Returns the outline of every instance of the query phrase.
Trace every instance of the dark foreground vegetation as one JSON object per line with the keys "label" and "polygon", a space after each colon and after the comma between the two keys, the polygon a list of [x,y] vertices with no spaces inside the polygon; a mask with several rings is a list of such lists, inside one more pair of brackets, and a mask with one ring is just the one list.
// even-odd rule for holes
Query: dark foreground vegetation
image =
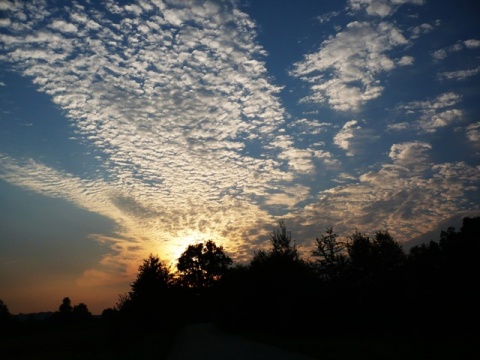
{"label": "dark foreground vegetation", "polygon": [[460,231],[451,228],[441,232],[439,240],[413,247],[408,253],[386,232],[379,231],[372,236],[356,232],[343,243],[331,228],[316,239],[311,262],[300,257],[294,241],[282,221],[272,233],[270,250],[257,252],[248,265],[234,264],[222,248],[211,241],[189,246],[178,260],[177,271],[173,271],[156,256],[151,255],[143,261],[129,293],[121,295],[115,307],[103,311],[102,317],[93,317],[85,304],[71,305],[70,299],[65,298],[57,311],[41,320],[32,316],[23,320],[10,314],[6,305],[0,301],[0,345],[8,358],[23,359],[134,359],[166,358],[178,329],[187,323],[214,322],[224,330],[326,359],[465,359],[480,358],[480,262],[480,217],[464,218]]}

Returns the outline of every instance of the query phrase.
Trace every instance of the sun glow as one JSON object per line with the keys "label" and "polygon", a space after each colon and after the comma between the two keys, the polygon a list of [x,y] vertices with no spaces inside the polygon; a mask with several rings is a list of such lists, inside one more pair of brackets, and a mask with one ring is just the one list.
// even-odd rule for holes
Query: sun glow
{"label": "sun glow", "polygon": [[170,241],[167,242],[167,243],[162,243],[162,247],[161,251],[164,255],[167,262],[170,266],[175,267],[178,259],[181,255],[187,248],[189,245],[196,244],[210,240],[212,240],[220,246],[223,241],[222,237],[217,234],[207,231],[201,231],[193,230],[189,229],[189,230],[180,231],[176,236],[172,236]]}

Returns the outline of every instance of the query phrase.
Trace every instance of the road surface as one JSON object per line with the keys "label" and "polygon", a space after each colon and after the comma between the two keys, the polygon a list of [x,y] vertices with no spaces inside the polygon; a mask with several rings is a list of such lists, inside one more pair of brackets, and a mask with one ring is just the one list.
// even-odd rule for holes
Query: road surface
{"label": "road surface", "polygon": [[272,360],[314,360],[314,358],[269,345],[258,343],[241,337],[236,335],[224,332],[218,329],[212,324],[192,324],[184,328],[180,334],[167,360]]}

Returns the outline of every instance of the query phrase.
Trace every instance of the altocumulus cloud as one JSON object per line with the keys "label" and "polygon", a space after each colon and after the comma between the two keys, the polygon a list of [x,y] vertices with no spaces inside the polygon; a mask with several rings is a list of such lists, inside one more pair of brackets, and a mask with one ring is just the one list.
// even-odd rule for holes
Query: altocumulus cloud
{"label": "altocumulus cloud", "polygon": [[435,132],[441,128],[461,120],[463,115],[463,110],[458,107],[462,99],[460,95],[453,92],[448,92],[440,95],[433,99],[422,101],[414,101],[404,105],[399,106],[398,109],[404,111],[405,116],[413,120],[388,125],[388,129],[393,130],[405,130],[411,128],[423,132]]}
{"label": "altocumulus cloud", "polygon": [[336,232],[345,236],[356,230],[370,233],[375,230],[389,230],[397,240],[402,241],[412,239],[422,234],[446,214],[463,213],[471,209],[472,204],[467,200],[471,194],[478,192],[478,183],[480,179],[480,166],[471,166],[462,162],[439,164],[432,163],[429,156],[431,145],[424,142],[405,143],[393,144],[389,154],[390,161],[380,166],[379,170],[362,173],[358,179],[347,174],[341,174],[342,180],[350,180],[349,184],[342,185],[320,192],[316,203],[307,205],[301,215],[292,220],[301,224],[306,235],[315,236],[309,228],[310,224],[315,229],[319,222],[326,228],[333,225]]}
{"label": "altocumulus cloud", "polygon": [[[313,151],[295,148],[291,137],[284,133],[284,111],[277,98],[278,88],[269,83],[263,59],[265,53],[255,41],[255,26],[247,16],[228,1],[169,3],[144,1],[123,8],[112,1],[104,2],[101,9],[73,2],[69,6],[52,9],[42,1],[32,2],[4,2],[1,7],[9,14],[8,30],[1,38],[5,51],[1,58],[11,62],[23,75],[27,76],[61,108],[73,122],[77,138],[101,152],[107,180],[83,180],[30,160],[4,158],[1,170],[3,179],[30,189],[69,200],[77,205],[113,218],[119,224],[118,239],[110,239],[120,260],[132,238],[145,242],[143,252],[164,241],[163,253],[171,258],[187,245],[177,239],[193,234],[215,237],[219,242],[231,240],[227,247],[240,257],[250,252],[248,229],[273,223],[267,206],[288,208],[306,196],[306,190],[292,192],[289,187],[297,174],[312,171],[311,159],[316,155]],[[247,152],[247,147],[255,148],[255,152]]]}
{"label": "altocumulus cloud", "polygon": [[[377,146],[383,150],[368,167],[358,160],[364,146],[379,141],[381,121],[360,113],[363,106],[383,96],[388,83],[384,78],[401,67],[412,69],[419,61],[409,51],[420,36],[434,30],[434,25],[409,19],[409,28],[392,19],[402,6],[420,7],[422,0],[348,0],[344,8],[319,19],[323,23],[346,13],[349,20],[315,49],[290,65],[290,75],[306,84],[308,92],[301,103],[321,104],[333,112],[332,120],[312,119],[307,112],[295,119],[288,115],[280,102],[281,87],[272,82],[265,66],[266,51],[258,44],[255,24],[235,1],[140,1],[123,6],[108,0],[94,6],[74,1],[54,7],[47,1],[2,1],[0,9],[8,15],[0,21],[2,51],[0,59],[28,78],[60,108],[71,122],[75,140],[84,143],[101,162],[96,171],[87,175],[70,173],[42,162],[42,156],[33,159],[0,154],[0,178],[18,186],[66,201],[114,220],[117,226],[114,234],[93,236],[111,249],[96,268],[87,270],[79,284],[86,285],[126,281],[137,270],[138,260],[153,251],[173,261],[190,242],[210,238],[224,246],[237,260],[248,259],[260,245],[278,216],[285,217],[301,239],[310,243],[324,227],[335,226],[335,231],[347,235],[356,229],[364,231],[390,229],[400,241],[411,239],[452,214],[479,208],[466,200],[478,192],[480,168],[463,162],[435,163],[430,156],[436,145],[427,136],[462,121],[462,94],[445,90],[421,100],[409,98],[392,106],[400,118],[388,119],[393,141]],[[431,53],[437,63],[456,52],[477,50],[480,42],[472,38]],[[473,77],[478,71],[474,68],[438,73],[439,83]],[[478,144],[478,123],[467,125],[461,135]],[[413,138],[395,139],[400,130],[411,133]],[[414,134],[426,136],[417,142]]]}
{"label": "altocumulus cloud", "polygon": [[375,18],[368,21],[353,21],[349,23],[334,36],[329,38],[322,43],[318,51],[307,55],[303,60],[296,63],[290,75],[300,78],[310,84],[311,94],[302,100],[306,102],[322,103],[327,102],[332,109],[343,111],[358,111],[360,106],[380,96],[384,89],[379,76],[391,72],[399,66],[411,65],[415,59],[411,56],[404,56],[399,59],[391,58],[388,54],[391,50],[408,46],[412,42],[405,37],[401,29],[392,21],[383,20],[385,16],[392,14],[401,4],[421,4],[423,1],[395,1],[381,0],[377,1],[363,0],[350,0],[348,8],[355,12],[366,12]]}

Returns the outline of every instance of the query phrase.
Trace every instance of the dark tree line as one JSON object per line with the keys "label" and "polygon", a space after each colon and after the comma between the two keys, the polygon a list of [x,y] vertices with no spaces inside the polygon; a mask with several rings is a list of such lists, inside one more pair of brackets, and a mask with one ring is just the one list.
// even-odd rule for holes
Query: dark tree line
{"label": "dark tree line", "polygon": [[330,227],[314,241],[315,247],[311,254],[315,261],[306,261],[300,257],[294,239],[282,221],[270,235],[270,249],[256,252],[249,264],[236,264],[212,241],[189,246],[178,260],[177,270],[174,274],[158,257],[151,255],[141,266],[129,293],[121,297],[117,310],[120,318],[136,319],[140,328],[147,324],[166,327],[191,321],[214,321],[228,328],[253,328],[259,331],[300,334],[304,332],[324,334],[365,331],[378,332],[457,332],[466,331],[480,320],[478,306],[480,298],[480,271],[477,258],[480,253],[480,218],[464,218],[460,232],[452,228],[441,232],[440,241],[416,246],[406,253],[387,231],[380,231],[371,236],[358,232],[353,233],[344,243]]}
{"label": "dark tree line", "polygon": [[[374,332],[462,333],[477,325],[480,318],[480,266],[478,260],[480,253],[480,217],[464,218],[460,231],[451,228],[441,232],[439,241],[415,246],[407,254],[388,232],[380,231],[371,236],[356,231],[343,242],[331,227],[314,240],[313,262],[300,258],[294,239],[282,221],[270,235],[270,249],[256,252],[249,264],[234,264],[223,248],[212,241],[189,245],[180,257],[174,271],[157,256],[151,255],[142,262],[129,292],[120,296],[115,308],[103,310],[102,319],[109,323],[115,334],[126,338],[151,331],[168,331],[187,322],[214,321],[229,329],[249,329],[281,334],[324,334]],[[93,318],[85,304],[72,305],[69,298],[65,298],[52,319],[57,322],[70,322],[89,321]],[[6,305],[0,299],[0,325],[12,320]]]}

